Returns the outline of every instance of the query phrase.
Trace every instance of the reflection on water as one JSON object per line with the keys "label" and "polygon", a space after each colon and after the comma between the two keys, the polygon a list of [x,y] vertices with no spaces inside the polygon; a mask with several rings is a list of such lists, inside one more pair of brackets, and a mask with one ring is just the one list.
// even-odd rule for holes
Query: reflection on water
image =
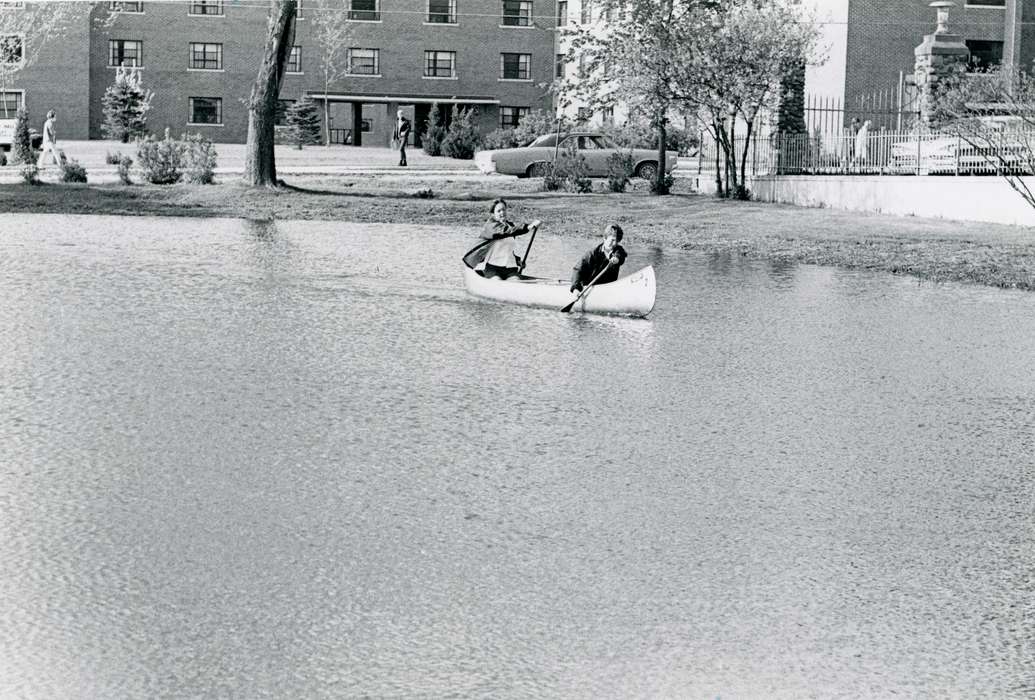
{"label": "reflection on water", "polygon": [[[458,258],[475,234],[439,228],[254,221],[7,217],[0,228],[0,407],[0,697],[313,697],[406,696],[576,697],[943,696],[1022,697],[1035,692],[1032,677],[1031,453],[1035,452],[1035,317],[1030,296],[980,288],[923,285],[892,277],[630,246],[630,267],[655,264],[660,284],[657,311],[647,320],[565,314],[475,301],[462,291]],[[530,273],[563,277],[591,241],[560,240],[538,236]]]}

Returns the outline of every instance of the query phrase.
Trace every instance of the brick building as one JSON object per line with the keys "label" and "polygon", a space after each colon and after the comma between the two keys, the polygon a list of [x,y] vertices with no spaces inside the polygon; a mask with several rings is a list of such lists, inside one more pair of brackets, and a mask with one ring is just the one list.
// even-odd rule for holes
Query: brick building
{"label": "brick building", "polygon": [[[556,0],[346,0],[340,4],[350,19],[346,57],[351,73],[330,85],[323,85],[319,47],[314,43],[313,20],[329,3],[302,2],[291,56],[280,94],[285,106],[305,94],[328,103],[332,136],[336,142],[382,146],[388,144],[396,109],[404,109],[420,133],[433,102],[447,115],[452,105],[477,108],[476,124],[482,132],[513,123],[528,109],[551,109],[551,99],[545,87],[554,77]],[[90,17],[61,37],[44,45],[35,63],[18,72],[3,94],[12,102],[23,98],[37,122],[48,108],[58,110],[62,138],[101,138],[102,97],[120,64],[141,68],[144,86],[155,93],[147,124],[154,133],[196,131],[217,142],[244,142],[247,134],[246,105],[265,43],[268,2],[256,0],[145,1],[95,3]]]}

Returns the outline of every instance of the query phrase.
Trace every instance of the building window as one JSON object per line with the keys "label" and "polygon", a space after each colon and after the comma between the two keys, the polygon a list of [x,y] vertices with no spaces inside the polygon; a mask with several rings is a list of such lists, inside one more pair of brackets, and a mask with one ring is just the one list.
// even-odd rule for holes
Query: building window
{"label": "building window", "polygon": [[529,107],[500,106],[500,116],[499,127],[504,129],[511,128],[516,128],[519,124],[521,118],[527,115]]}
{"label": "building window", "polygon": [[965,42],[970,52],[968,70],[981,70],[990,68],[1001,64],[1003,55],[1003,41],[976,40],[966,40]]}
{"label": "building window", "polygon": [[1006,0],[966,0],[965,5],[967,7],[1005,7],[1006,3]]}
{"label": "building window", "polygon": [[275,109],[275,117],[274,122],[276,126],[287,126],[287,114],[288,110],[295,102],[295,100],[285,99],[278,99]]}
{"label": "building window", "polygon": [[451,78],[456,76],[455,69],[455,61],[456,53],[452,51],[425,51],[425,63],[424,76],[427,77]]}
{"label": "building window", "polygon": [[222,44],[214,43],[190,43],[190,53],[189,68],[201,70],[222,70]]}
{"label": "building window", "polygon": [[580,80],[585,80],[588,76],[587,63],[586,59],[586,55],[584,53],[579,55],[578,60],[578,64],[577,75]]}
{"label": "building window", "polygon": [[108,66],[113,67],[123,66],[136,67],[140,67],[143,65],[142,56],[142,41],[136,40],[109,40],[109,49]]}
{"label": "building window", "polygon": [[557,4],[557,26],[560,27],[566,26],[568,22],[568,4],[567,0],[559,0]]}
{"label": "building window", "polygon": [[111,12],[130,13],[143,13],[143,2],[115,1],[109,3],[109,9]]}
{"label": "building window", "polygon": [[456,13],[456,0],[428,0],[428,14],[427,21],[430,23],[437,23],[454,24],[457,22]]}
{"label": "building window", "polygon": [[347,61],[350,73],[361,75],[379,75],[379,49],[349,48],[347,54]]}
{"label": "building window", "polygon": [[285,70],[289,73],[302,73],[302,67],[301,46],[295,44],[291,49],[287,60]]}
{"label": "building window", "polygon": [[24,98],[22,91],[6,91],[0,90],[0,113],[5,118],[12,118],[23,105]]}
{"label": "building window", "polygon": [[503,7],[502,22],[503,26],[519,26],[523,27],[532,26],[532,9],[533,3],[529,0],[503,0]]}
{"label": "building window", "polygon": [[614,109],[611,105],[602,109],[602,123],[609,125],[613,125],[614,121]]}
{"label": "building window", "polygon": [[348,19],[362,21],[380,21],[379,0],[349,0],[349,10]]}
{"label": "building window", "polygon": [[0,2],[0,11],[4,11],[18,9],[24,9],[25,5],[23,0],[5,0],[4,2]]}
{"label": "building window", "polygon": [[222,99],[213,97],[189,97],[189,123],[194,124],[207,124],[222,125]]}
{"label": "building window", "polygon": [[190,2],[188,14],[194,15],[223,16],[223,4],[222,0],[193,0]]}
{"label": "building window", "polygon": [[530,79],[530,68],[531,54],[507,53],[501,53],[501,67],[500,78],[508,80],[526,80]]}
{"label": "building window", "polygon": [[21,63],[23,59],[23,37],[18,34],[8,34],[6,35],[0,35],[0,63],[8,65],[15,65]]}
{"label": "building window", "polygon": [[592,0],[582,0],[581,8],[580,21],[583,24],[587,24],[592,22]]}
{"label": "building window", "polygon": [[296,0],[296,20],[303,19],[303,0]]}
{"label": "building window", "polygon": [[577,111],[577,122],[583,123],[587,122],[591,119],[592,115],[592,110],[587,107],[579,107]]}
{"label": "building window", "polygon": [[555,78],[564,78],[565,74],[565,54],[556,54],[555,65]]}

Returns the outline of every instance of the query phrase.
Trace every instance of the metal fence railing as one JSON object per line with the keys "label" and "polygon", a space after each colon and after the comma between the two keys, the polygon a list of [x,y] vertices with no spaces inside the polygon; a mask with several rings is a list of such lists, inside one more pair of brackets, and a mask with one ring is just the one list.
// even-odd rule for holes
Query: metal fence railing
{"label": "metal fence railing", "polygon": [[[1016,129],[987,133],[985,137],[968,139],[952,134],[881,130],[856,137],[849,132],[818,135],[796,134],[775,134],[767,137],[753,138],[748,146],[748,176],[847,174],[872,175],[978,175],[1035,174],[1035,129]],[[744,147],[744,138],[739,138],[736,144],[739,159]]]}

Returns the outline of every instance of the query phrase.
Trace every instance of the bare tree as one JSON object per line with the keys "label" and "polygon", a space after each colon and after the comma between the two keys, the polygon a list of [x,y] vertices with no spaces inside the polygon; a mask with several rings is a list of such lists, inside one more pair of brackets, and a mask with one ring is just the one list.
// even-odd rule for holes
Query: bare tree
{"label": "bare tree", "polygon": [[297,0],[270,0],[266,41],[258,75],[252,89],[248,104],[249,115],[244,179],[252,186],[277,187],[274,145],[274,132],[276,108],[287,60],[293,41],[297,9]]}
{"label": "bare tree", "polygon": [[[0,6],[0,92],[10,88],[16,74],[35,63],[41,50],[47,42],[59,40],[78,23],[85,23],[92,9],[93,3],[77,2],[2,2]],[[14,116],[4,113],[2,118],[10,118]],[[7,101],[3,101],[5,110]]]}
{"label": "bare tree", "polygon": [[306,6],[308,15],[311,11],[312,34],[319,48],[325,98],[323,102],[324,120],[324,137],[325,145],[330,145],[330,125],[329,102],[326,98],[332,84],[350,74],[351,68],[348,59],[349,44],[353,34],[354,23],[349,21],[348,0],[318,0]]}

